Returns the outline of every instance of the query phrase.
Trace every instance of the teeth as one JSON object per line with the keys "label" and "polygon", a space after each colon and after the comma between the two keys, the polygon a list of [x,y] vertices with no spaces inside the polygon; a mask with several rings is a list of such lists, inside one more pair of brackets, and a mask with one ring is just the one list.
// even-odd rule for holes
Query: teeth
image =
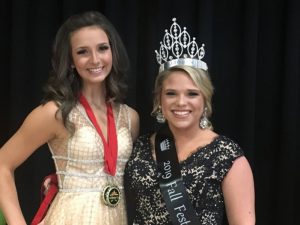
{"label": "teeth", "polygon": [[100,68],[92,68],[88,70],[91,72],[96,73],[100,73],[102,70],[102,68],[98,67]]}
{"label": "teeth", "polygon": [[189,113],[189,111],[174,111],[173,110],[174,114],[182,116],[184,115],[188,115]]}

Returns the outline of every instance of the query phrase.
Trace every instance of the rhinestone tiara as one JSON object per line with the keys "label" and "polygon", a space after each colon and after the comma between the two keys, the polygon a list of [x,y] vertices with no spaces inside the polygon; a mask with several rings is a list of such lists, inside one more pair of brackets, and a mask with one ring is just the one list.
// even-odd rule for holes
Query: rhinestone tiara
{"label": "rhinestone tiara", "polygon": [[202,59],[205,54],[204,45],[203,43],[199,49],[195,36],[191,39],[190,34],[186,31],[186,27],[183,27],[183,31],[176,21],[176,17],[172,19],[173,22],[171,26],[169,32],[166,28],[165,33],[162,41],[160,42],[160,46],[159,51],[155,50],[156,56],[157,61],[160,65],[159,71],[162,71],[177,65],[186,65],[201,69],[206,70],[208,69],[207,65]]}

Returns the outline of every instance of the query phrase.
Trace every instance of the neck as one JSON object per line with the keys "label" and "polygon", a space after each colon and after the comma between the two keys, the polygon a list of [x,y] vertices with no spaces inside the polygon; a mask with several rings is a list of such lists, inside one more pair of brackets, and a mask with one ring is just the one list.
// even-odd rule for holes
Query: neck
{"label": "neck", "polygon": [[99,85],[96,89],[96,87],[91,87],[89,86],[88,88],[84,88],[82,89],[82,93],[87,100],[90,105],[99,108],[104,107],[102,106],[106,105],[106,93],[105,88],[99,88]]}
{"label": "neck", "polygon": [[170,127],[170,129],[173,135],[176,142],[189,142],[195,138],[199,137],[203,132],[204,131],[199,128],[200,127],[196,127],[188,129],[179,129],[172,127]]}

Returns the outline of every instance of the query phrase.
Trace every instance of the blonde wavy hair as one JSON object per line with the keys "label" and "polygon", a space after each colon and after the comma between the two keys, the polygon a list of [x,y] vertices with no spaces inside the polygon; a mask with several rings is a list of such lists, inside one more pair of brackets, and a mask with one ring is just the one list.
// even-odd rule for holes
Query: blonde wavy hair
{"label": "blonde wavy hair", "polygon": [[[212,97],[214,90],[214,88],[211,81],[209,73],[207,71],[189,66],[182,65],[178,65],[170,68],[159,73],[155,81],[154,91],[153,108],[151,114],[153,116],[155,116],[159,110],[159,106],[161,105],[161,95],[163,84],[163,82],[167,79],[169,75],[175,71],[181,71],[187,74],[192,80],[195,84],[200,90],[203,96],[204,100],[205,107],[207,107],[206,116],[209,118],[212,114]],[[210,130],[213,127],[209,127]]]}

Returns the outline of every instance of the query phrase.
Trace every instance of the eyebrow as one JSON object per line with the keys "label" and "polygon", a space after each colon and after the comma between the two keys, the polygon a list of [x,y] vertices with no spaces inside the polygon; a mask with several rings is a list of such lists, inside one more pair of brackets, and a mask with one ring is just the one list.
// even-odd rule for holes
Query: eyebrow
{"label": "eyebrow", "polygon": [[[177,91],[177,89],[167,88],[162,90],[166,91]],[[194,91],[201,92],[200,89],[188,89],[186,90],[184,91]]]}
{"label": "eyebrow", "polygon": [[[102,42],[96,45],[99,46],[107,46],[105,45],[110,46],[110,43],[108,42]],[[88,46],[82,45],[84,46],[79,46],[73,49],[76,50],[88,48],[91,48]]]}

